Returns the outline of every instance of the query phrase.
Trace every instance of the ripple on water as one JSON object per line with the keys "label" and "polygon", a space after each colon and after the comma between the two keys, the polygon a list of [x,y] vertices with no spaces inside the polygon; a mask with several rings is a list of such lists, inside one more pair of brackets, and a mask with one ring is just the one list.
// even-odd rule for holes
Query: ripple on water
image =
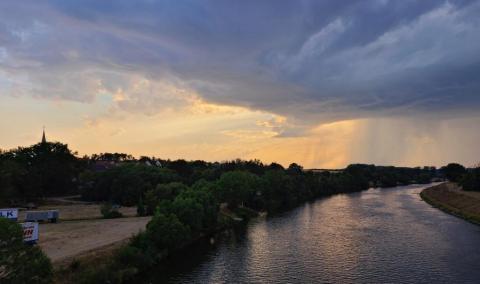
{"label": "ripple on water", "polygon": [[[244,235],[219,242],[215,248],[208,251],[206,256],[192,266],[177,270],[167,277],[167,282],[190,283],[480,283],[480,227],[473,225],[435,209],[422,201],[418,195],[423,186],[408,186],[389,189],[371,189],[365,192],[346,195],[337,195],[307,204],[280,216],[252,222]],[[152,281],[158,280],[158,275],[152,274]]]}

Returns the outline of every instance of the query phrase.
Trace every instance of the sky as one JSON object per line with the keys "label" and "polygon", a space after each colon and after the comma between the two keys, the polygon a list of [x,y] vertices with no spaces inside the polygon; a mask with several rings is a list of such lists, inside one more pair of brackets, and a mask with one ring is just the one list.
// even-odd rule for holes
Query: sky
{"label": "sky", "polygon": [[296,162],[307,168],[340,168],[352,163],[368,163],[403,166],[441,166],[455,161],[470,166],[480,162],[480,1],[403,0],[327,1],[306,0],[264,1],[168,1],[138,0],[30,1],[0,1],[0,148],[7,149],[40,142],[42,127],[46,127],[47,140],[64,142],[79,155],[106,152],[118,152],[174,159],[220,161],[238,158],[285,164]]}

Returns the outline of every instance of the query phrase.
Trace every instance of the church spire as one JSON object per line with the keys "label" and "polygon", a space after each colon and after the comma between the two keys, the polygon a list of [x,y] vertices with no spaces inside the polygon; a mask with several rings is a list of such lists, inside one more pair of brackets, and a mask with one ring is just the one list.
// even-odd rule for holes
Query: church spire
{"label": "church spire", "polygon": [[42,141],[40,142],[43,144],[47,142],[46,140],[45,133],[45,127],[43,127]]}

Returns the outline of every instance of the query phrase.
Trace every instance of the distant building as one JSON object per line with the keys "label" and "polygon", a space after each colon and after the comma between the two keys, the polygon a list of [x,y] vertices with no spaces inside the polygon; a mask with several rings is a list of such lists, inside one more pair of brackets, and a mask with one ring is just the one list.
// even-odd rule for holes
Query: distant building
{"label": "distant building", "polygon": [[43,144],[47,143],[46,137],[45,134],[45,127],[43,127],[43,130],[41,143]]}

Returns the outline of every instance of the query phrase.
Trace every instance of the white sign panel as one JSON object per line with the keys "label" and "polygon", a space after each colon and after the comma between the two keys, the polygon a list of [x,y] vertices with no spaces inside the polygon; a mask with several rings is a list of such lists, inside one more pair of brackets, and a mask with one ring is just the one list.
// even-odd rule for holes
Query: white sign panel
{"label": "white sign panel", "polygon": [[17,220],[18,216],[18,209],[14,208],[9,208],[5,209],[0,209],[0,217],[6,218],[9,219],[13,219]]}
{"label": "white sign panel", "polygon": [[39,224],[36,222],[27,222],[21,224],[23,229],[23,236],[24,242],[36,242],[39,238]]}

